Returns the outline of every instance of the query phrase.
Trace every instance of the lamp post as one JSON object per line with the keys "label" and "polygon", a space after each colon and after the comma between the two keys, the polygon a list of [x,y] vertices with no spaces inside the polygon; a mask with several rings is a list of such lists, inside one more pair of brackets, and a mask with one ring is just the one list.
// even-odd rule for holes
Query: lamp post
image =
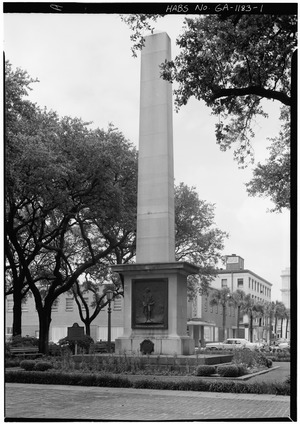
{"label": "lamp post", "polygon": [[108,303],[108,353],[111,353],[111,301],[113,297],[113,293],[111,290],[107,290],[106,295],[106,296]]}

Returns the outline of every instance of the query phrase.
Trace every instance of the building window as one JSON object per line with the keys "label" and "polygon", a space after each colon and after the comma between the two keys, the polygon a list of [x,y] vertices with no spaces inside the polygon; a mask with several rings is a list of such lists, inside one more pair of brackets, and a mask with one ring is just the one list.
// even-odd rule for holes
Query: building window
{"label": "building window", "polygon": [[66,298],[66,311],[71,312],[73,311],[73,298]]}
{"label": "building window", "polygon": [[253,291],[253,286],[254,280],[252,278],[252,289]]}
{"label": "building window", "polygon": [[120,297],[116,297],[114,300],[113,309],[115,311],[121,311],[122,309],[122,300],[121,295]]}
{"label": "building window", "polygon": [[12,299],[7,299],[7,312],[13,312],[13,303],[14,303]]}
{"label": "building window", "polygon": [[251,278],[249,276],[249,290],[251,286]]}
{"label": "building window", "polygon": [[22,312],[28,312],[28,307],[27,300],[26,298],[24,302],[22,302]]}
{"label": "building window", "polygon": [[227,287],[227,279],[222,279],[221,282],[221,287],[223,288]]}
{"label": "building window", "polygon": [[204,308],[205,312],[207,312],[208,304],[208,299],[209,298],[205,297],[204,302]]}
{"label": "building window", "polygon": [[244,287],[243,286],[243,279],[242,278],[238,278],[237,282],[238,288]]}
{"label": "building window", "polygon": [[51,311],[54,312],[58,312],[58,303],[59,303],[58,299],[55,299],[52,305]]}

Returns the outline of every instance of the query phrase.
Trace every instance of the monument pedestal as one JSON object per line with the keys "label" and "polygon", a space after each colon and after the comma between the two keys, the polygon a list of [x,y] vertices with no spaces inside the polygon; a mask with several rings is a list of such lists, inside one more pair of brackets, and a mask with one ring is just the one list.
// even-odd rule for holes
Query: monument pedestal
{"label": "monument pedestal", "polygon": [[172,263],[129,264],[112,266],[113,271],[123,275],[124,279],[124,334],[115,340],[115,353],[120,354],[136,354],[142,352],[141,345],[145,340],[153,342],[153,354],[174,355],[189,355],[194,354],[194,340],[187,335],[187,275],[198,273],[198,267],[185,262],[170,262]]}

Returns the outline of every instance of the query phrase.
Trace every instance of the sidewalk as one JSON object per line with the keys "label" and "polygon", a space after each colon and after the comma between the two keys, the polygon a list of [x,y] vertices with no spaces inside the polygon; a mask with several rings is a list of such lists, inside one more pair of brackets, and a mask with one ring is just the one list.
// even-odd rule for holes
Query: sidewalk
{"label": "sidewalk", "polygon": [[266,418],[287,419],[290,414],[290,398],[286,396],[196,392],[114,388],[40,385],[31,384],[7,383],[6,388],[5,419],[29,419],[37,421],[43,419],[68,420],[129,421],[159,421],[192,420],[196,421],[207,420],[255,419],[259,421]]}

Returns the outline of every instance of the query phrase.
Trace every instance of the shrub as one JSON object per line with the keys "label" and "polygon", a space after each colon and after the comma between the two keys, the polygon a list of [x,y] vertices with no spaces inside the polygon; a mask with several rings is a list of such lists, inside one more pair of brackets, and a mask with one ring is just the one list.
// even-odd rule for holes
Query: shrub
{"label": "shrub", "polygon": [[20,365],[20,359],[16,358],[17,359],[7,359],[6,357],[5,362],[5,367],[19,367]]}
{"label": "shrub", "polygon": [[52,356],[60,356],[62,352],[62,350],[60,346],[54,343],[49,343],[49,355]]}
{"label": "shrub", "polygon": [[[83,352],[88,353],[91,345],[95,342],[94,341],[90,336],[84,335],[82,339],[78,340],[77,343],[78,348],[82,350]],[[58,344],[63,349],[70,349],[73,354],[75,353],[75,341],[67,339],[69,338],[67,337],[64,338],[59,340]]]}
{"label": "shrub", "polygon": [[238,376],[242,376],[248,374],[248,372],[247,367],[243,364],[236,364],[236,365],[238,369]]}
{"label": "shrub", "polygon": [[195,375],[200,376],[210,376],[210,375],[215,373],[215,366],[211,365],[200,365],[196,368],[195,373]]}
{"label": "shrub", "polygon": [[228,365],[224,366],[218,366],[217,368],[217,372],[220,376],[227,377],[238,377],[239,375],[239,369],[237,365]]}
{"label": "shrub", "polygon": [[26,371],[31,371],[35,368],[36,362],[37,361],[31,360],[24,360],[20,362],[20,367],[24,369]]}
{"label": "shrub", "polygon": [[246,349],[238,349],[234,351],[234,353],[232,361],[234,364],[243,364],[247,367],[249,368],[258,367],[269,367],[268,362],[268,360],[266,354],[257,350],[253,351]]}
{"label": "shrub", "polygon": [[17,336],[12,337],[11,341],[9,344],[13,347],[32,346],[38,346],[39,341],[40,340],[34,337],[28,337],[30,336],[24,337],[23,337],[19,335]]}
{"label": "shrub", "polygon": [[269,358],[265,358],[267,359],[267,363],[266,364],[268,368],[271,368],[273,364],[272,360]]}
{"label": "shrub", "polygon": [[39,371],[46,371],[52,368],[53,368],[53,366],[50,362],[42,361],[37,361],[35,365],[34,370]]}

